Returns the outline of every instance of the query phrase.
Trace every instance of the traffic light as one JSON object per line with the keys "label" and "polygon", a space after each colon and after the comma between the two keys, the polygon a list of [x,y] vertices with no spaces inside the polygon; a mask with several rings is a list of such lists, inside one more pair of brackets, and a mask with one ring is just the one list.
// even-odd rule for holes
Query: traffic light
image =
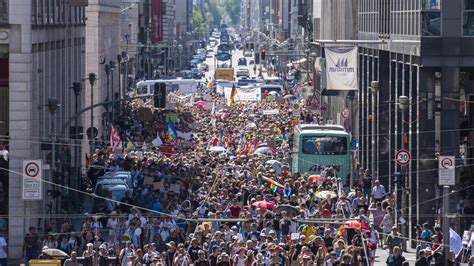
{"label": "traffic light", "polygon": [[155,83],[154,88],[154,104],[155,108],[165,108],[166,106],[166,84],[162,82],[158,82],[160,83]]}
{"label": "traffic light", "polygon": [[265,60],[266,56],[266,50],[267,49],[263,48],[261,53],[261,57],[262,61]]}

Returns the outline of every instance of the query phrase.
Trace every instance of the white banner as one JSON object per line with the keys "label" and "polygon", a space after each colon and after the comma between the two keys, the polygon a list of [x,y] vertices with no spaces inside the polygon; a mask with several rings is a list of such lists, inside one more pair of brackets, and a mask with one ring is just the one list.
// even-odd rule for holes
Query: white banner
{"label": "white banner", "polygon": [[328,47],[325,49],[326,59],[326,64],[327,90],[357,90],[358,88],[357,70],[358,62],[357,47]]}
{"label": "white banner", "polygon": [[[238,102],[251,102],[260,101],[261,99],[261,88],[257,87],[253,87],[255,88],[237,88],[237,94],[235,97],[235,101]],[[224,90],[224,94],[226,99],[229,99],[231,94],[232,88],[229,88],[225,87]]]}
{"label": "white banner", "polygon": [[237,91],[236,101],[260,101],[261,99],[261,90],[260,88],[256,88],[246,89],[238,88]]}
{"label": "white banner", "polygon": [[264,110],[262,111],[263,115],[274,115],[279,114],[279,109],[266,109],[268,110]]}
{"label": "white banner", "polygon": [[167,103],[178,103],[181,105],[190,105],[192,106],[194,102],[194,96],[193,94],[183,95],[178,95],[173,93],[169,93],[167,96]]}
{"label": "white banner", "polygon": [[182,93],[188,94],[191,93],[197,93],[197,83],[193,81],[194,82],[182,82],[178,83],[178,90]]}

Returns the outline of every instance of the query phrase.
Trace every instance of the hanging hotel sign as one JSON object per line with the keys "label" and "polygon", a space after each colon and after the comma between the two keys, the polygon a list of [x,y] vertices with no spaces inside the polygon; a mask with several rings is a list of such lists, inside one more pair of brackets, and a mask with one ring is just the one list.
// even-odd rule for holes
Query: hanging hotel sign
{"label": "hanging hotel sign", "polygon": [[357,73],[358,58],[357,51],[357,47],[328,47],[325,49],[326,59],[326,64],[327,90],[358,90]]}

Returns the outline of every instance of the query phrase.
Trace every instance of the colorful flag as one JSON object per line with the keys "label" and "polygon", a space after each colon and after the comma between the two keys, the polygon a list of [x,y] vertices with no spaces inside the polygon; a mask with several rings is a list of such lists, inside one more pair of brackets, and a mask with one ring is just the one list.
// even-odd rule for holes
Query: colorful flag
{"label": "colorful flag", "polygon": [[232,88],[229,99],[227,101],[227,106],[232,106],[235,100],[234,98],[236,97],[237,93],[237,88],[236,90],[235,85],[233,85]]}
{"label": "colorful flag", "polygon": [[280,130],[280,133],[283,143],[286,143],[287,141],[287,136],[286,136],[284,128]]}
{"label": "colorful flag", "polygon": [[170,118],[170,120],[168,120],[168,135],[170,140],[172,140],[176,138],[177,137],[177,133],[173,123]]}
{"label": "colorful flag", "polygon": [[110,138],[110,147],[114,153],[117,148],[122,146],[122,142],[120,137],[116,131],[114,127],[111,127]]}
{"label": "colorful flag", "polygon": [[130,151],[128,152],[136,150],[136,148],[132,141],[130,141],[129,138],[127,143],[126,146],[127,151]]}
{"label": "colorful flag", "polygon": [[222,128],[219,132],[219,139],[218,146],[223,146],[223,138],[224,134]]}
{"label": "colorful flag", "polygon": [[281,184],[270,178],[266,177],[262,177],[262,179],[270,184],[270,189],[271,187],[272,191],[277,192],[277,191],[279,192],[283,190],[284,186]]}

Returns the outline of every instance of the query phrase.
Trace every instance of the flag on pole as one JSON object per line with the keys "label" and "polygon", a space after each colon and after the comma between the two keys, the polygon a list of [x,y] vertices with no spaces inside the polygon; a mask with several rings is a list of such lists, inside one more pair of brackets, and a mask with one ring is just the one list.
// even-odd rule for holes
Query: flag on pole
{"label": "flag on pole", "polygon": [[168,120],[168,135],[170,140],[172,140],[176,138],[177,137],[177,133],[173,123],[170,118],[170,120]]}
{"label": "flag on pole", "polygon": [[283,127],[280,131],[280,134],[284,144],[285,143],[287,142],[287,137],[284,129]]}
{"label": "flag on pole", "polygon": [[126,149],[126,150],[130,152],[131,151],[135,151],[136,149],[136,148],[132,141],[129,141],[131,140],[127,138],[128,142],[127,140]]}
{"label": "flag on pole", "polygon": [[281,192],[283,190],[284,186],[281,184],[270,178],[266,177],[262,177],[262,179],[270,184],[270,187],[273,192]]}
{"label": "flag on pole", "polygon": [[114,127],[111,127],[110,138],[110,145],[113,152],[115,152],[115,151],[117,148],[122,146],[122,142],[120,137],[116,131]]}
{"label": "flag on pole", "polygon": [[462,249],[462,240],[458,233],[451,228],[450,228],[449,232],[450,236],[450,241],[449,245],[450,251],[453,251],[457,258]]}
{"label": "flag on pole", "polygon": [[235,98],[237,94],[237,90],[234,84],[232,87],[232,88],[229,99],[227,101],[227,106],[232,106],[235,100],[234,98]]}
{"label": "flag on pole", "polygon": [[222,129],[219,131],[219,139],[218,146],[223,146],[223,141],[224,133]]}

